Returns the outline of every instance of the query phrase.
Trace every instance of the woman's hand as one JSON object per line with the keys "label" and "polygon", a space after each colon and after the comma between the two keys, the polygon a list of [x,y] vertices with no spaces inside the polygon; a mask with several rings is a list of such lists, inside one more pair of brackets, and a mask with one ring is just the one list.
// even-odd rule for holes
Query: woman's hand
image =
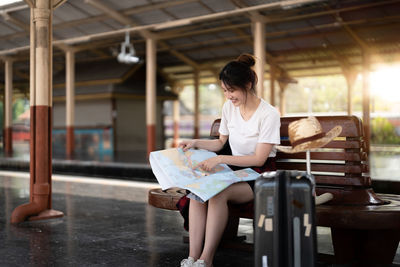
{"label": "woman's hand", "polygon": [[208,172],[212,171],[217,165],[221,163],[221,158],[219,156],[215,156],[215,157],[210,158],[201,162],[196,166],[194,167],[198,168],[198,167]]}
{"label": "woman's hand", "polygon": [[196,139],[193,139],[189,140],[185,140],[179,143],[178,147],[183,149],[183,151],[186,151],[191,148],[195,148],[196,146]]}

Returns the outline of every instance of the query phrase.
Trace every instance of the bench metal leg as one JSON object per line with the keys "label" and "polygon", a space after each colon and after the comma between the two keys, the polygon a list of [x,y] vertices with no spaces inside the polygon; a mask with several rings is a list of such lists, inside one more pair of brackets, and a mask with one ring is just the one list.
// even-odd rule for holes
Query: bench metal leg
{"label": "bench metal leg", "polygon": [[400,231],[392,230],[361,230],[349,229],[331,228],[332,239],[336,262],[341,264],[348,263],[360,264],[360,266],[379,266],[383,264],[390,264],[393,262],[400,239]]}

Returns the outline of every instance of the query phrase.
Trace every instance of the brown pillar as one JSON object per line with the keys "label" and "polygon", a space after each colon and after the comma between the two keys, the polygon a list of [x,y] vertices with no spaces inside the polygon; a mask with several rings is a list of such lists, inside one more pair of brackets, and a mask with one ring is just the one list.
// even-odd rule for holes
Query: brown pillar
{"label": "brown pillar", "polygon": [[199,72],[200,71],[196,70],[194,72],[194,95],[194,138],[199,138],[200,134],[199,133],[199,92]]}
{"label": "brown pillar", "polygon": [[147,155],[156,149],[156,132],[155,128],[156,120],[156,40],[152,38],[147,38],[146,41],[146,109],[147,143]]}
{"label": "brown pillar", "polygon": [[364,134],[366,146],[366,150],[367,154],[369,154],[370,148],[370,135],[371,137],[370,130],[370,85],[369,81],[370,61],[370,55],[368,51],[364,50],[363,51],[363,89],[362,93],[363,113],[363,118]]}
{"label": "brown pillar", "polygon": [[75,53],[69,49],[66,53],[66,158],[72,158],[74,153],[74,145],[75,141],[74,136],[74,125],[75,97]]}
{"label": "brown pillar", "polygon": [[6,59],[5,64],[5,92],[4,119],[5,117],[4,124],[4,152],[5,156],[12,156],[13,149],[12,146],[12,99],[13,77],[13,73],[12,68],[13,64],[11,59]]}
{"label": "brown pillar", "polygon": [[30,43],[30,108],[31,114],[30,123],[31,127],[30,148],[30,203],[18,206],[13,212],[11,216],[11,223],[18,223],[27,219],[34,220],[62,217],[63,213],[51,209],[51,189],[52,161],[51,157],[52,153],[51,145],[52,121],[52,31],[51,25],[53,8],[51,0],[38,0],[34,1],[27,1],[31,9],[30,30],[31,34]]}

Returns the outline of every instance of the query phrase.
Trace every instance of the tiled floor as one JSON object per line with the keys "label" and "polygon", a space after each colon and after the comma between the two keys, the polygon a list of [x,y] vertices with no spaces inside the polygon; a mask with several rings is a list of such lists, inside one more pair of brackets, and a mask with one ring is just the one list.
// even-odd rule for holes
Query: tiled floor
{"label": "tiled floor", "polygon": [[[187,256],[188,246],[182,242],[182,236],[186,234],[182,227],[183,221],[178,213],[154,208],[147,204],[147,190],[152,187],[157,187],[157,184],[125,181],[53,175],[53,209],[64,212],[65,217],[45,221],[25,222],[17,226],[9,224],[12,210],[19,205],[29,201],[29,174],[17,172],[0,172],[0,266],[178,266],[181,259]],[[214,261],[214,266],[253,266],[253,253],[228,249],[219,249]],[[318,242],[319,252],[332,253],[329,228],[318,228]],[[240,232],[252,240],[252,220],[241,220]],[[394,260],[400,263],[400,250]]]}

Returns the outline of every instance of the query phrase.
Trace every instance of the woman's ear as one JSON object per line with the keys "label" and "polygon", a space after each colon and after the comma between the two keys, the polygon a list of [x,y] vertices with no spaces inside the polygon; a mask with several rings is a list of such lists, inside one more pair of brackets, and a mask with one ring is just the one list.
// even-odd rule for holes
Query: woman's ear
{"label": "woman's ear", "polygon": [[248,82],[246,86],[246,91],[250,91],[252,88],[252,83],[250,82]]}

